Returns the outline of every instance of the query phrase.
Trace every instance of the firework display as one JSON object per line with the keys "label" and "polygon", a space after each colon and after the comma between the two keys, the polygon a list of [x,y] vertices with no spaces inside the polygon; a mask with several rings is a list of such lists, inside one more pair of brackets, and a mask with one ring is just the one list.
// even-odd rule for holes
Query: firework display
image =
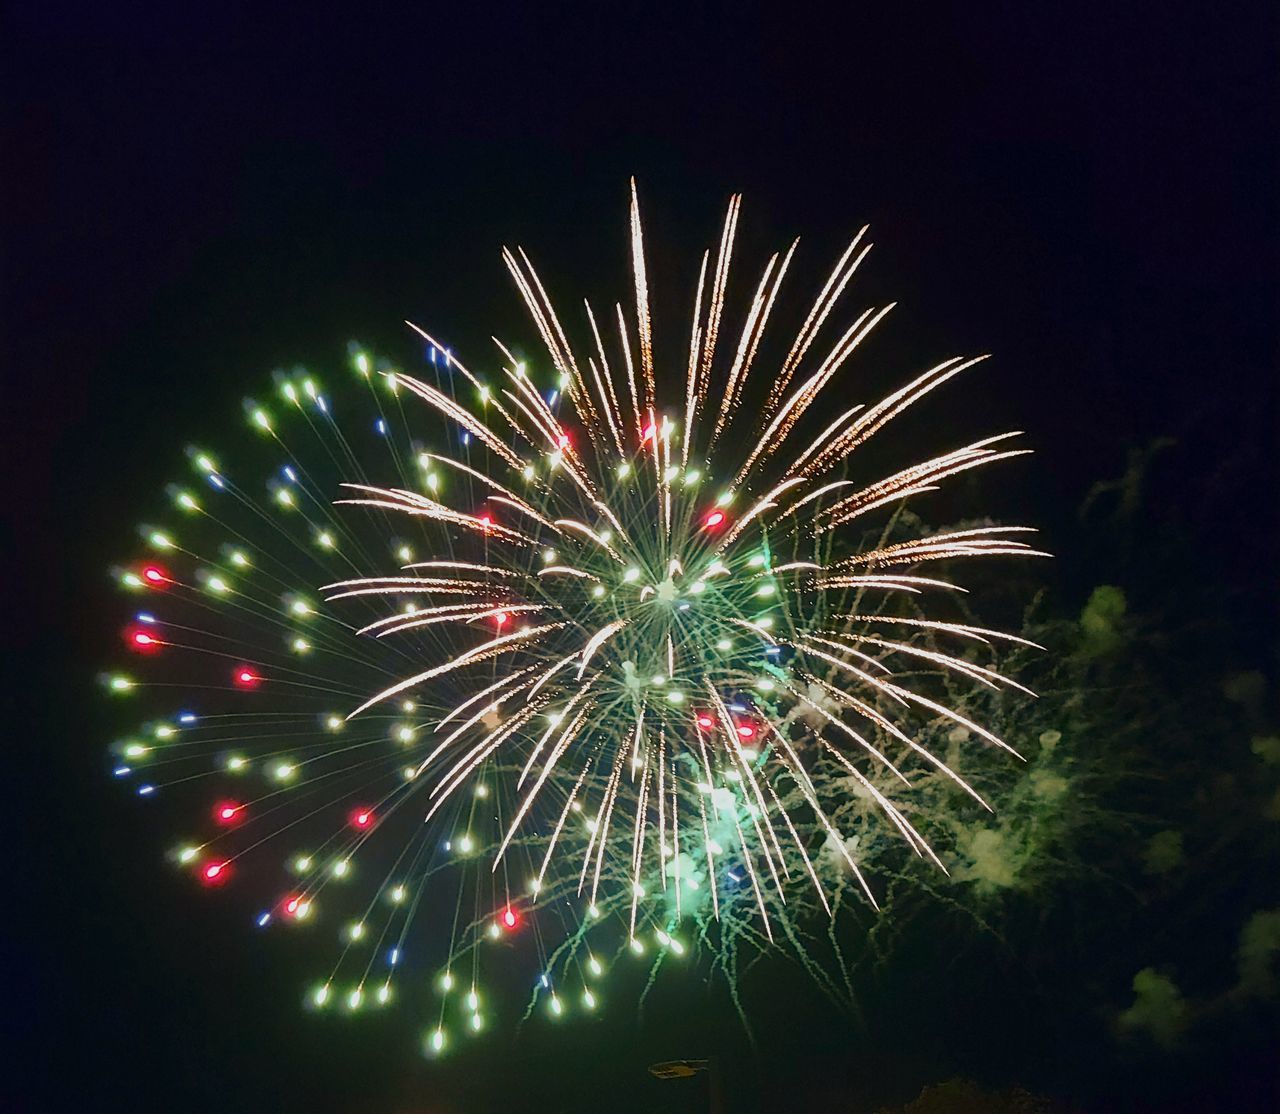
{"label": "firework display", "polygon": [[982,763],[1017,761],[1014,748],[948,698],[956,685],[1028,691],[996,669],[995,646],[1030,642],[970,622],[948,572],[960,558],[1039,555],[1023,528],[982,524],[926,533],[900,508],[952,476],[1022,454],[1008,434],[984,437],[880,474],[864,474],[861,449],[897,417],[981,359],[945,359],[874,404],[856,404],[841,373],[891,307],[866,308],[839,332],[829,321],[870,249],[863,229],[843,251],[793,336],[775,352],[768,326],[797,246],[771,256],[741,313],[728,284],[741,200],[732,198],[718,247],[701,257],[689,332],[677,342],[652,319],[642,229],[633,184],[630,227],[634,288],[630,306],[559,313],[523,250],[503,254],[542,343],[535,355],[499,342],[485,372],[415,325],[422,361],[409,371],[355,345],[339,385],[303,369],[277,373],[270,395],[244,407],[255,438],[226,453],[191,447],[189,482],[169,488],[172,512],[140,528],[143,555],[115,570],[136,605],[106,689],[128,703],[129,731],[112,746],[113,773],[140,793],[198,809],[172,859],[203,885],[251,895],[263,929],[338,935],[333,963],[306,991],[312,1007],[351,1011],[412,1001],[429,1055],[501,1019],[483,986],[489,964],[517,967],[532,989],[527,1008],[553,1019],[602,1008],[604,972],[615,963],[695,962],[695,952],[800,945],[803,916],[831,917],[854,897],[876,907],[875,863],[888,843],[945,872],[921,819],[925,803],[984,800]]}

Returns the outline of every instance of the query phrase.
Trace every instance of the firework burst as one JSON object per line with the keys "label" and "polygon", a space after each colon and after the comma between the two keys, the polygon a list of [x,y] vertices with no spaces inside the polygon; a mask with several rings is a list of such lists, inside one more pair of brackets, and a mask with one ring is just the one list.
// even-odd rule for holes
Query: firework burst
{"label": "firework burst", "polygon": [[940,695],[928,680],[947,675],[990,689],[1022,687],[970,652],[1016,636],[923,613],[921,602],[962,590],[932,570],[957,558],[1036,555],[1022,528],[986,526],[856,544],[876,511],[887,513],[953,475],[1022,454],[1007,434],[982,438],[873,480],[858,477],[857,451],[904,411],[979,361],[946,359],[873,405],[844,406],[838,375],[891,307],[867,308],[839,335],[826,324],[871,246],[860,231],[839,258],[786,352],[761,372],[766,330],[797,246],[770,257],[733,338],[724,327],[740,200],[732,198],[717,250],[703,255],[678,374],[657,370],[641,220],[632,186],[633,312],[581,313],[585,344],[573,343],[526,253],[503,251],[551,364],[541,373],[498,341],[500,370],[482,378],[420,327],[425,367],[413,375],[352,349],[371,420],[352,423],[314,377],[300,370],[276,376],[283,409],[248,403],[247,416],[273,458],[266,493],[201,449],[188,454],[206,489],[171,488],[182,526],[142,528],[155,557],[117,571],[124,587],[152,596],[124,633],[140,668],[105,678],[114,693],[142,692],[164,708],[116,746],[115,772],[146,796],[180,781],[214,782],[207,831],[174,853],[209,886],[244,880],[267,899],[259,924],[315,922],[321,909],[354,908],[333,973],[313,990],[314,1005],[387,1003],[415,941],[409,926],[448,940],[429,1052],[443,1049],[449,1020],[478,1031],[487,1017],[478,987],[481,943],[526,934],[537,957],[534,998],[560,1017],[566,984],[593,1010],[603,958],[629,951],[682,955],[681,924],[736,916],[771,943],[798,886],[828,912],[849,879],[874,907],[876,890],[858,851],[859,833],[880,824],[916,856],[945,869],[913,818],[912,781],[940,777],[985,807],[981,793],[928,745],[940,723],[1014,754],[1012,748]]}

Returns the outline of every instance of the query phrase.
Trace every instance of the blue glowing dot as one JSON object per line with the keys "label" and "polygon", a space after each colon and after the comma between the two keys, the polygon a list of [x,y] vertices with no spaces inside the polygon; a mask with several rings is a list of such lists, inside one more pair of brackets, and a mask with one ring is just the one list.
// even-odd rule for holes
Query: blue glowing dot
{"label": "blue glowing dot", "polygon": [[225,484],[222,478],[216,474],[210,474],[208,478],[210,483],[220,489],[224,488]]}
{"label": "blue glowing dot", "polygon": [[430,350],[430,362],[435,365],[437,361],[436,357],[437,351],[435,347],[431,345]]}
{"label": "blue glowing dot", "polygon": [[316,404],[320,410],[326,414],[329,412],[326,400],[323,396],[319,396],[316,401]]}
{"label": "blue glowing dot", "polygon": [[386,435],[387,431],[387,427],[385,421],[382,419],[378,419],[375,424],[375,428],[379,434]]}
{"label": "blue glowing dot", "polygon": [[186,712],[187,713],[182,713],[178,716],[179,722],[186,723],[195,722],[197,718],[194,713]]}
{"label": "blue glowing dot", "polygon": [[139,612],[136,617],[137,621],[148,624],[154,624],[156,621],[154,615],[144,612]]}
{"label": "blue glowing dot", "polygon": [[467,432],[462,433],[462,441],[463,445],[469,445],[471,441],[471,435]]}
{"label": "blue glowing dot", "polygon": [[296,482],[297,478],[296,474],[292,467],[287,465],[282,468],[283,474],[292,482]]}
{"label": "blue glowing dot", "polygon": [[118,766],[113,771],[113,776],[120,777],[128,776],[132,772],[130,766]]}
{"label": "blue glowing dot", "polygon": [[137,791],[139,795],[146,796],[151,795],[155,790],[155,786],[148,783],[139,786]]}
{"label": "blue glowing dot", "polygon": [[548,977],[545,973],[540,976],[540,981],[541,985],[545,988],[549,988],[550,984]]}
{"label": "blue glowing dot", "polygon": [[781,651],[779,647],[775,646],[771,646],[766,649],[766,654],[773,656],[779,655]]}
{"label": "blue glowing dot", "polygon": [[271,920],[271,916],[269,912],[263,912],[256,920],[257,925],[260,927],[265,927]]}
{"label": "blue glowing dot", "polygon": [[733,703],[729,705],[731,710],[740,713],[745,713],[748,709],[743,705],[739,703]]}
{"label": "blue glowing dot", "polygon": [[554,406],[559,394],[558,390],[552,390],[548,396],[547,401],[549,406]]}
{"label": "blue glowing dot", "polygon": [[398,963],[400,956],[400,951],[398,947],[391,949],[388,955],[388,963],[390,966],[394,966]]}

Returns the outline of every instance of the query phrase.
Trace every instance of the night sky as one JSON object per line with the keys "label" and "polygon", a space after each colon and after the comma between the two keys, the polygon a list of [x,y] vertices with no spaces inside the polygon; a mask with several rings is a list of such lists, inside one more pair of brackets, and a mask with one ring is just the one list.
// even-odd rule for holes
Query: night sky
{"label": "night sky", "polygon": [[[1277,26],[1269,5],[925,5],[902,17],[854,4],[836,21],[793,5],[522,7],[423,6],[415,17],[376,17],[359,6],[263,14],[250,5],[11,5],[4,20],[3,387],[9,708],[4,736],[11,803],[5,938],[6,1044],[21,1055],[0,1077],[0,1110],[345,1111],[700,1109],[697,1088],[650,1080],[645,1065],[674,1056],[721,1056],[732,1109],[874,1110],[956,1075],[1029,1087],[1091,1111],[1263,1109],[1276,1099],[1274,1007],[1212,1018],[1177,1055],[1119,1049],[1100,1015],[1133,999],[1124,972],[1167,959],[1158,950],[1106,975],[1056,970],[1091,993],[1058,1007],[1007,965],[958,975],[925,943],[899,961],[930,976],[881,980],[868,1021],[840,1019],[789,965],[760,975],[760,1045],[753,1049],[717,990],[665,983],[642,1017],[620,1005],[592,1026],[490,1037],[440,1065],[425,1062],[403,1017],[323,1025],[297,1008],[305,969],[287,944],[247,930],[247,909],[197,892],[163,863],[166,835],[104,769],[111,728],[93,677],[115,649],[121,608],[106,570],[132,553],[135,521],[174,473],[189,436],[240,437],[239,401],[279,364],[338,368],[351,337],[411,352],[402,319],[429,321],[465,352],[488,352],[489,333],[529,335],[498,250],[518,240],[569,290],[625,292],[627,178],[639,179],[660,318],[684,323],[697,257],[716,235],[728,193],[744,193],[743,247],[755,260],[798,235],[814,277],[864,222],[878,247],[857,280],[862,301],[897,299],[892,375],[958,351],[996,355],[933,421],[1025,430],[1037,454],[987,487],[993,514],[1038,524],[1059,559],[1041,574],[1061,614],[1077,614],[1095,585],[1119,582],[1156,627],[1211,598],[1231,615],[1201,640],[1220,672],[1259,670],[1276,691]],[[1175,439],[1152,482],[1141,533],[1122,544],[1076,512],[1086,494],[1159,436]],[[1254,902],[1196,920],[1229,982],[1242,909],[1280,902],[1263,883]],[[1277,871],[1274,833],[1238,865],[1245,889]],[[1142,915],[1116,912],[1121,933],[1147,931]],[[1187,937],[1168,944],[1169,956],[1195,951]],[[1219,763],[1204,739],[1206,780]]]}

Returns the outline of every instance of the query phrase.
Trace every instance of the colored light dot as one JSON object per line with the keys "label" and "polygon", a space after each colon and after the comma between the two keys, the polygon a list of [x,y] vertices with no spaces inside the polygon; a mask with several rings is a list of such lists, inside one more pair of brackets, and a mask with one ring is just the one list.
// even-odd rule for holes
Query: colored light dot
{"label": "colored light dot", "polygon": [[667,698],[670,703],[679,704],[683,702],[684,698],[684,694],[677,690],[672,690],[667,693]]}
{"label": "colored light dot", "polygon": [[684,483],[686,486],[690,486],[698,482],[701,477],[701,473],[696,469],[688,471],[684,478]]}
{"label": "colored light dot", "polygon": [[136,574],[130,573],[126,573],[120,578],[123,585],[129,588],[139,588],[143,586],[143,582]]}
{"label": "colored light dot", "polygon": [[356,941],[360,940],[365,935],[365,927],[363,923],[355,922],[350,925],[348,929],[348,934],[351,940]]}
{"label": "colored light dot", "polygon": [[111,678],[109,683],[110,687],[113,691],[121,692],[130,690],[133,686],[133,682],[128,678],[121,675],[116,675]]}
{"label": "colored light dot", "polygon": [[149,748],[139,743],[133,743],[126,746],[123,752],[126,757],[132,759],[141,758],[149,752]]}
{"label": "colored light dot", "polygon": [[170,548],[173,544],[171,539],[162,532],[156,531],[149,534],[149,542],[154,548],[165,549]]}
{"label": "colored light dot", "polygon": [[440,986],[442,990],[446,992],[452,989],[454,982],[453,976],[448,971],[440,978]]}
{"label": "colored light dot", "polygon": [[690,594],[698,595],[704,592],[706,588],[705,582],[701,580],[695,582],[689,587]]}
{"label": "colored light dot", "polygon": [[522,471],[523,478],[527,481],[531,481],[535,475],[535,468],[531,465],[526,465]]}
{"label": "colored light dot", "polygon": [[465,854],[471,852],[474,846],[472,838],[468,835],[464,835],[458,842],[459,850]]}
{"label": "colored light dot", "polygon": [[552,995],[550,1002],[550,1008],[553,1015],[559,1017],[563,1011],[563,1007],[561,1002],[557,996]]}
{"label": "colored light dot", "polygon": [[773,625],[773,619],[767,615],[757,620],[757,625],[763,629],[770,629]]}
{"label": "colored light dot", "polygon": [[517,922],[517,918],[514,911],[509,908],[503,912],[502,921],[510,929],[515,927]]}
{"label": "colored light dot", "polygon": [[235,551],[230,554],[230,559],[232,563],[241,568],[247,567],[250,563],[248,558],[242,551]]}
{"label": "colored light dot", "polygon": [[714,725],[714,722],[710,716],[704,714],[696,717],[696,722],[699,727],[705,730],[711,729]]}
{"label": "colored light dot", "polygon": [[294,867],[299,872],[305,872],[310,870],[312,865],[312,858],[308,855],[301,855],[294,859]]}
{"label": "colored light dot", "polygon": [[672,951],[677,955],[683,955],[685,950],[684,946],[678,939],[670,938],[669,945]]}
{"label": "colored light dot", "polygon": [[344,722],[341,718],[335,715],[331,715],[326,718],[325,724],[327,729],[335,732],[341,730]]}
{"label": "colored light dot", "polygon": [[234,677],[237,683],[243,687],[253,687],[257,685],[261,678],[250,669],[243,667],[239,667],[235,672]]}
{"label": "colored light dot", "polygon": [[640,569],[632,567],[626,570],[623,576],[623,582],[630,583],[638,580],[641,574]]}
{"label": "colored light dot", "polygon": [[363,375],[369,375],[371,366],[369,358],[365,353],[361,352],[355,356],[355,365],[358,372]]}
{"label": "colored light dot", "polygon": [[603,597],[605,591],[604,587],[600,585],[597,585],[592,588],[591,593],[593,597],[598,598]]}
{"label": "colored light dot", "polygon": [[753,738],[755,734],[755,728],[748,724],[742,724],[737,727],[737,733],[741,738],[748,739]]}
{"label": "colored light dot", "polygon": [[396,904],[400,904],[404,902],[407,896],[406,888],[402,885],[396,885],[389,893],[390,900]]}
{"label": "colored light dot", "polygon": [[598,977],[602,974],[602,967],[598,960],[594,957],[590,957],[587,966],[592,975]]}
{"label": "colored light dot", "polygon": [[412,727],[406,726],[401,726],[396,731],[396,737],[399,742],[404,743],[409,743],[414,739],[415,733]]}
{"label": "colored light dot", "polygon": [[445,1035],[442,1029],[437,1029],[431,1034],[430,1041],[431,1050],[436,1053],[440,1052],[443,1048],[445,1043]]}
{"label": "colored light dot", "polygon": [[363,829],[368,827],[373,823],[374,816],[371,810],[361,809],[354,812],[351,817],[351,822],[356,828]]}
{"label": "colored light dot", "polygon": [[467,1008],[474,1011],[478,1008],[479,1000],[478,995],[473,988],[466,996],[465,1000]]}
{"label": "colored light dot", "polygon": [[355,988],[349,994],[347,1000],[348,1009],[355,1010],[360,1009],[363,999],[363,994],[361,988]]}
{"label": "colored light dot", "polygon": [[348,860],[340,860],[332,866],[332,873],[334,877],[341,878],[346,877],[350,871],[350,864]]}
{"label": "colored light dot", "polygon": [[335,540],[329,532],[321,532],[316,539],[318,545],[326,549],[333,549],[335,546]]}
{"label": "colored light dot", "polygon": [[665,482],[669,483],[679,475],[679,467],[671,466],[666,469],[663,474]]}
{"label": "colored light dot", "polygon": [[302,599],[292,601],[290,608],[293,614],[299,616],[305,616],[312,613],[311,607]]}
{"label": "colored light dot", "polygon": [[178,858],[179,863],[184,865],[188,864],[194,860],[198,853],[197,848],[190,846],[185,846],[179,851]]}
{"label": "colored light dot", "polygon": [[296,653],[303,654],[309,652],[311,648],[310,644],[306,639],[298,638],[292,642],[292,648]]}
{"label": "colored light dot", "polygon": [[286,781],[292,778],[296,772],[296,767],[287,763],[280,763],[275,766],[272,772],[274,778],[279,781]]}
{"label": "colored light dot", "polygon": [[720,507],[728,506],[732,502],[733,494],[730,490],[725,490],[716,498],[716,505]]}
{"label": "colored light dot", "polygon": [[763,678],[758,681],[757,686],[758,689],[763,692],[773,692],[776,686],[773,681],[767,678]]}
{"label": "colored light dot", "polygon": [[643,943],[638,938],[632,937],[629,945],[634,954],[638,955],[643,954],[644,950]]}
{"label": "colored light dot", "polygon": [[203,873],[205,878],[211,881],[220,878],[223,874],[226,868],[226,863],[211,863],[205,867]]}
{"label": "colored light dot", "polygon": [[312,1000],[317,1007],[322,1007],[328,1002],[330,995],[330,988],[327,983],[316,988],[313,993]]}
{"label": "colored light dot", "polygon": [[732,649],[732,642],[728,639],[721,639],[717,641],[716,646],[717,650],[724,652],[728,651]]}
{"label": "colored light dot", "polygon": [[380,1005],[385,1004],[390,1000],[390,986],[385,984],[377,991],[377,1000]]}
{"label": "colored light dot", "polygon": [[762,584],[756,591],[756,596],[762,598],[772,597],[776,592],[776,586],[772,584]]}
{"label": "colored light dot", "polygon": [[590,990],[586,990],[583,995],[583,1002],[587,1009],[594,1009],[596,1005],[596,998]]}

